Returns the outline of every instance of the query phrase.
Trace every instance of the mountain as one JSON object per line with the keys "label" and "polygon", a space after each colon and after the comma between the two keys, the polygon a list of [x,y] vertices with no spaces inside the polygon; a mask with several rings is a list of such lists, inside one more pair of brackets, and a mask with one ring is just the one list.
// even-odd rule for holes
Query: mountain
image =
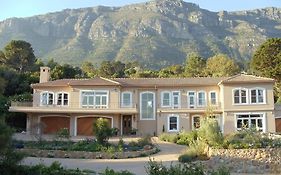
{"label": "mountain", "polygon": [[60,12],[51,13],[25,18],[11,18],[0,22],[0,48],[2,48],[12,39],[18,39],[25,40],[31,43],[35,51],[36,55],[44,60],[51,58],[61,63],[66,63],[78,65],[87,60],[95,63],[99,63],[103,60],[137,61],[147,68],[159,68],[173,64],[182,64],[190,52],[197,52],[206,58],[218,53],[223,53],[240,62],[244,63],[251,57],[258,46],[268,38],[273,37],[281,37],[281,8],[276,8],[272,7],[268,8],[245,11],[229,12],[225,11],[217,12],[212,12],[201,8],[197,5],[179,0],[155,0],[144,3],[136,4],[120,7],[109,7],[101,6],[88,8],[74,9],[67,9]]}

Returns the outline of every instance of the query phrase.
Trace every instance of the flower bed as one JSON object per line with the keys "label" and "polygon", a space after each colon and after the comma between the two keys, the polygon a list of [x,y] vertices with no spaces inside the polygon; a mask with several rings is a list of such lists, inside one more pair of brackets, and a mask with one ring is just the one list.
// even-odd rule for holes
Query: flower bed
{"label": "flower bed", "polygon": [[73,151],[53,150],[49,150],[31,149],[27,148],[19,149],[18,151],[22,152],[30,156],[35,157],[40,157],[59,158],[64,158],[83,159],[120,159],[129,158],[142,157],[150,155],[158,152],[157,148],[154,147],[150,149],[145,149],[138,151],[117,152],[110,153],[108,152],[97,152],[77,151]]}

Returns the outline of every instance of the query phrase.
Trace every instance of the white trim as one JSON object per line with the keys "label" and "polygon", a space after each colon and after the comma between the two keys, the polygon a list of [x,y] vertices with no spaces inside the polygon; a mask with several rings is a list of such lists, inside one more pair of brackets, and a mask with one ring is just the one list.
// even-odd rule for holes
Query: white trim
{"label": "white trim", "polygon": [[[256,88],[250,88],[249,91],[249,103],[252,104],[266,104],[266,89],[264,88],[258,87],[254,87]],[[262,90],[263,92],[262,91],[263,97],[263,102],[258,102],[258,93],[257,92],[258,90]],[[256,92],[256,103],[253,103],[252,100],[252,90],[255,90]]]}
{"label": "white trim", "polygon": [[[206,107],[207,105],[207,95],[206,91],[201,90],[197,92],[197,106],[200,107]],[[199,95],[200,93],[204,93],[205,99],[204,97],[205,104],[201,105],[199,103]]]}
{"label": "white trim", "polygon": [[[125,91],[121,93],[121,107],[132,107],[133,106],[132,101],[132,92],[130,91]],[[124,101],[123,96],[125,94],[130,94],[130,104],[128,105],[124,105],[124,103],[123,99]]]}
{"label": "white trim", "polygon": [[[181,92],[179,91],[172,91],[171,96],[172,101],[171,99],[172,104],[171,105],[173,109],[176,108],[176,109],[181,108]],[[178,93],[178,107],[175,107],[174,102],[174,97],[173,93]]]}
{"label": "white trim", "polygon": [[[247,112],[243,113],[234,113],[235,118],[234,123],[235,121],[235,126],[234,124],[236,131],[241,130],[237,128],[237,125],[238,115],[260,115],[263,117],[259,117],[262,119],[263,123],[262,132],[266,132],[267,130],[267,125],[266,127],[267,123],[266,118],[266,113],[262,112],[261,113],[257,112]],[[247,118],[244,118],[249,120],[248,123],[249,125],[250,123],[251,117]]]}
{"label": "white trim", "polygon": [[[55,97],[55,93],[51,91],[43,91],[41,92],[40,93],[40,106],[44,106],[55,105],[56,103],[55,104],[56,100]],[[47,104],[42,104],[42,94],[45,94],[43,93],[47,93]],[[53,94],[53,104],[49,104],[49,94]]]}
{"label": "white trim", "polygon": [[[97,108],[96,101],[96,93],[99,92],[105,92],[106,94],[106,103],[105,107],[106,109],[109,108],[109,90],[80,90],[80,97],[79,104],[80,108],[91,108],[91,107],[95,109]],[[82,100],[82,93],[84,92],[92,92],[94,93],[93,98],[93,106],[86,105],[82,105],[83,101]]]}
{"label": "white trim", "polygon": [[[212,105],[218,105],[218,95],[216,94],[219,94],[215,91],[210,91],[209,94],[209,104]],[[215,93],[215,104],[212,104],[212,100],[211,95],[213,93]]]}
{"label": "white trim", "polygon": [[194,125],[194,119],[195,117],[199,117],[201,122],[202,115],[201,117],[201,115],[193,115],[192,118],[192,130],[198,129],[199,128],[195,128]]}
{"label": "white trim", "polygon": [[[167,122],[167,131],[170,132],[179,132],[179,115],[177,114],[169,114],[167,118],[168,119]],[[170,118],[172,117],[176,117],[177,119],[177,129],[175,130],[171,130],[170,127]]]}
{"label": "white trim", "polygon": [[[69,105],[70,103],[70,93],[63,91],[59,91],[61,92],[56,92],[55,104],[58,106],[66,107],[67,106],[71,106]],[[62,100],[61,105],[59,105],[57,104],[58,100],[58,96],[59,94],[63,94],[62,96]],[[67,97],[68,103],[67,105],[64,105],[64,94],[66,94],[67,94],[68,98]]]}
{"label": "white trim", "polygon": [[[248,105],[249,103],[249,96],[248,89],[246,88],[238,87],[240,88],[236,88],[232,89],[232,104],[235,105]],[[242,101],[241,90],[245,90],[246,92],[246,103],[242,103]],[[235,103],[235,95],[234,97],[235,93],[236,90],[239,90],[239,103]]]}
{"label": "white trim", "polygon": [[[196,91],[187,91],[187,107],[191,109],[195,109],[196,107],[197,102],[197,98]],[[194,104],[193,108],[191,108],[190,103],[190,98],[188,97],[190,97],[189,93],[194,93],[193,97],[194,99]]]}
{"label": "white trim", "polygon": [[74,136],[77,136],[77,117],[75,115],[74,120]]}
{"label": "white trim", "polygon": [[[172,101],[171,103],[172,99],[171,101],[172,97],[170,96],[172,96],[170,91],[162,91],[161,94],[161,107],[165,107],[163,108],[167,107],[171,107]],[[169,95],[169,105],[165,106],[164,106],[163,102],[164,98],[164,93],[168,93]]]}
{"label": "white trim", "polygon": [[[156,116],[155,118],[156,111],[155,106],[155,99],[156,101],[155,96],[155,92],[149,91],[143,91],[145,92],[141,92],[140,95],[140,104],[139,102],[140,110],[140,120],[155,120]],[[142,100],[142,95],[146,93],[149,93],[153,95],[153,105],[152,103],[153,107],[153,118],[146,118],[148,119],[142,118],[142,102],[141,104]]]}

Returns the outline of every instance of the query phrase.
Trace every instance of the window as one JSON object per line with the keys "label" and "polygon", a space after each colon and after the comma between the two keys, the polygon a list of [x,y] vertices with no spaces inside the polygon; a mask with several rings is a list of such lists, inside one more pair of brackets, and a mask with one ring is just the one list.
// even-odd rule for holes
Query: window
{"label": "window", "polygon": [[61,92],[63,93],[58,93],[57,96],[57,105],[66,106],[68,106],[68,95],[69,97],[68,93],[67,93]]}
{"label": "window", "polygon": [[41,105],[53,105],[54,103],[54,93],[52,92],[42,92],[41,95],[40,99]]}
{"label": "window", "polygon": [[188,107],[191,108],[195,108],[195,92],[194,91],[190,91],[190,93],[189,91],[187,95],[188,97]]}
{"label": "window", "polygon": [[200,116],[193,116],[192,119],[192,127],[193,129],[197,129],[200,128]]}
{"label": "window", "polygon": [[170,115],[168,118],[168,131],[171,132],[178,132],[179,130],[179,116],[177,115]]}
{"label": "window", "polygon": [[154,120],[155,118],[155,94],[152,92],[142,92],[140,95],[140,116],[141,120]]}
{"label": "window", "polygon": [[205,106],[206,106],[206,93],[204,92],[198,92],[198,106],[202,107]]}
{"label": "window", "polygon": [[265,90],[260,88],[256,88],[258,89],[251,89],[250,91],[251,103],[254,104],[261,104],[265,103]]}
{"label": "window", "polygon": [[81,106],[87,108],[107,108],[108,106],[108,92],[106,91],[82,91],[81,96],[82,99],[81,102],[82,103]]}
{"label": "window", "polygon": [[217,97],[216,92],[210,92],[210,98],[209,96],[210,100],[210,103],[213,105],[217,105]]}
{"label": "window", "polygon": [[122,95],[122,104],[121,102],[122,107],[132,107],[132,93],[130,92],[123,92]]}
{"label": "window", "polygon": [[171,105],[171,93],[169,92],[162,92],[161,97],[162,95],[161,106],[164,107],[170,107]]}
{"label": "window", "polygon": [[264,114],[237,114],[236,117],[236,126],[237,130],[240,130],[244,128],[244,129],[255,128],[258,130],[256,131],[264,131]]}
{"label": "window", "polygon": [[172,93],[172,107],[175,108],[179,108],[180,106],[180,92],[175,91],[173,92]]}
{"label": "window", "polygon": [[245,89],[235,89],[233,95],[234,93],[234,104],[247,104],[247,90]]}

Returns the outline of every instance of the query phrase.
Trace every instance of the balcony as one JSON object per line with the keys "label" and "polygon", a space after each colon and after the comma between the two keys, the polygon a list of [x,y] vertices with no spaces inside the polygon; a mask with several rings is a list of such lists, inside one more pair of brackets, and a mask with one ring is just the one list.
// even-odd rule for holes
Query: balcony
{"label": "balcony", "polygon": [[137,113],[137,105],[133,103],[132,107],[120,107],[120,103],[111,103],[108,105],[101,105],[83,106],[82,107],[80,103],[70,103],[70,104],[66,106],[53,104],[54,105],[39,105],[41,104],[34,105],[33,102],[11,102],[11,105],[9,109],[10,112],[14,112],[35,113],[75,113],[106,114],[132,114]]}
{"label": "balcony", "polygon": [[181,104],[181,106],[179,107],[161,107],[161,104],[158,104],[158,107],[157,112],[160,113],[174,113],[172,112],[181,113],[185,113],[196,112],[203,113],[207,111],[205,110],[212,110],[214,112],[222,112],[221,106],[221,102],[218,102],[218,103],[214,105],[210,105],[208,104],[204,106],[193,105],[195,106],[191,107],[186,105],[188,104]]}

